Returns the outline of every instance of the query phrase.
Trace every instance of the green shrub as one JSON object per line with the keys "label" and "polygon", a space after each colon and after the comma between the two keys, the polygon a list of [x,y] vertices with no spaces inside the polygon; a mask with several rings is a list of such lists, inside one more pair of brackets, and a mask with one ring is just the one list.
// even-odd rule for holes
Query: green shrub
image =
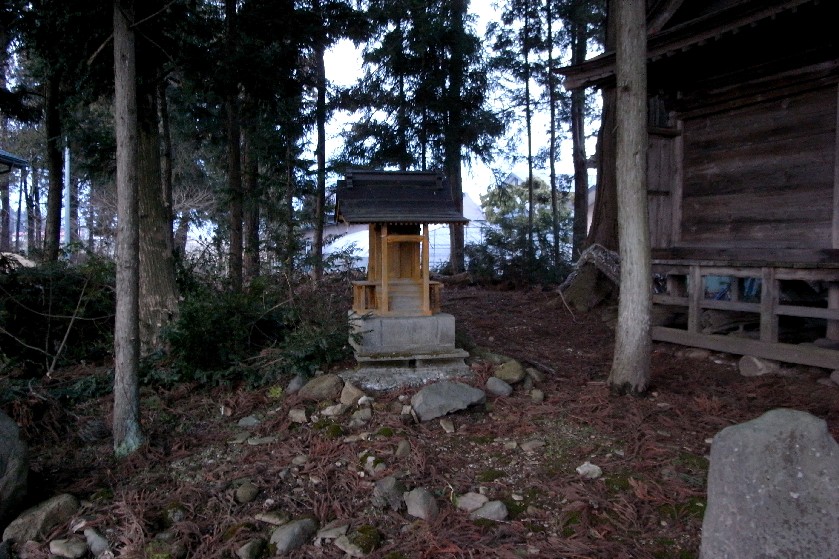
{"label": "green shrub", "polygon": [[207,285],[192,288],[182,303],[179,317],[165,335],[171,351],[165,363],[161,360],[144,369],[143,382],[169,384],[185,381],[196,381],[203,384],[215,384],[242,379],[252,386],[267,385],[283,374],[309,374],[317,369],[347,358],[350,354],[348,339],[349,282],[326,280],[318,283],[306,278],[295,284],[260,277],[243,293],[232,293]]}

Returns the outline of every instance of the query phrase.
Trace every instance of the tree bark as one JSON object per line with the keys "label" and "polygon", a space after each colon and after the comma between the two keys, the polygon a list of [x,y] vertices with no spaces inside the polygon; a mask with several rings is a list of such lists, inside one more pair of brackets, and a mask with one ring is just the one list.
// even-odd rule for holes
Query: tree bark
{"label": "tree bark", "polygon": [[616,67],[617,95],[617,160],[619,241],[621,260],[620,294],[614,356],[608,383],[613,391],[619,393],[642,394],[647,390],[649,378],[651,339],[650,323],[651,305],[651,266],[646,183],[647,120],[646,41],[645,0],[621,0],[617,2],[618,30]]}
{"label": "tree bark", "polygon": [[115,124],[117,144],[117,207],[118,213],[116,291],[114,409],[113,420],[114,449],[117,456],[125,456],[139,448],[143,441],[140,423],[138,374],[139,360],[139,242],[138,213],[138,152],[135,45],[133,28],[134,0],[114,0]]}
{"label": "tree bark", "polygon": [[[323,272],[323,238],[325,217],[326,179],[326,94],[327,83],[324,60],[325,50],[323,35],[316,40],[315,48],[317,92],[316,118],[317,122],[317,142],[316,149],[317,171],[317,179],[315,209],[315,228],[313,252],[315,279],[321,279]],[[321,18],[319,32],[325,34],[325,23],[322,19],[320,0],[313,0],[313,7],[317,16]]]}
{"label": "tree bark", "polygon": [[46,85],[45,112],[45,130],[47,138],[47,171],[49,180],[44,241],[44,258],[48,261],[57,261],[59,252],[63,187],[63,165],[61,145],[61,136],[62,130],[59,103],[60,90],[59,85],[60,78],[55,74],[48,78]]}
{"label": "tree bark", "polygon": [[560,237],[558,192],[556,170],[556,146],[557,142],[556,131],[558,125],[557,118],[557,101],[556,78],[553,71],[554,65],[553,49],[554,43],[553,21],[554,15],[552,7],[552,0],[545,2],[546,10],[548,67],[547,77],[548,87],[548,95],[550,118],[549,151],[549,165],[551,201],[551,221],[553,241],[552,246],[552,260],[555,271],[560,269]]}
{"label": "tree bark", "polygon": [[[455,207],[461,215],[463,211],[462,166],[462,155],[464,119],[461,108],[463,104],[461,97],[463,93],[464,75],[466,63],[463,45],[465,34],[465,21],[468,3],[464,0],[451,0],[451,23],[452,43],[448,72],[449,89],[447,93],[449,104],[448,121],[445,133],[445,165]],[[464,271],[464,253],[465,237],[463,224],[450,224],[450,267],[453,274]]]}
{"label": "tree bark", "polygon": [[178,313],[178,298],[175,277],[171,210],[166,198],[167,194],[161,171],[161,152],[160,131],[155,90],[139,93],[138,120],[138,188],[139,228],[144,232],[139,241],[139,294],[143,303],[139,311],[141,356],[147,356],[162,348],[163,344],[161,337],[162,330],[176,318]]}
{"label": "tree bark", "polygon": [[[241,160],[241,131],[238,94],[238,85],[231,75],[225,102],[227,119],[228,192],[229,198],[228,208],[229,212],[229,256],[228,263],[231,288],[234,292],[241,291],[243,279],[243,245],[242,230],[243,214]],[[236,35],[236,0],[225,0],[225,17],[228,53],[231,57],[237,42]]]}
{"label": "tree bark", "polygon": [[[573,254],[576,259],[583,252],[588,230],[588,169],[585,142],[585,122],[584,118],[585,106],[585,90],[581,88],[571,92],[571,126],[574,173],[574,215],[572,245]],[[572,52],[571,65],[580,64],[585,60],[586,52],[586,24],[583,20],[572,23]],[[579,9],[574,12],[577,17],[582,17]]]}
{"label": "tree bark", "polygon": [[[11,250],[11,218],[10,195],[10,187],[12,170],[11,166],[8,171],[0,174],[0,251],[7,252]],[[5,141],[7,138],[7,120],[4,116],[0,115],[0,138]],[[5,69],[3,66],[0,78],[0,86],[5,87]]]}
{"label": "tree bark", "polygon": [[250,134],[243,134],[243,160],[244,178],[243,185],[244,207],[243,226],[244,248],[243,273],[245,283],[249,285],[252,280],[260,275],[260,210],[258,185],[259,181],[258,171],[259,167],[259,159]]}

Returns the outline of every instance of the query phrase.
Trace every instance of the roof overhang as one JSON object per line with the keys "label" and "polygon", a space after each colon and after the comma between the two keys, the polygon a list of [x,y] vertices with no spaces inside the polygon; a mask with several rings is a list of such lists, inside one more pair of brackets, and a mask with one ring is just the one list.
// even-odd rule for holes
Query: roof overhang
{"label": "roof overhang", "polygon": [[12,168],[24,169],[29,167],[28,161],[7,151],[0,149],[0,164],[9,168],[5,169],[0,169],[0,173],[5,173],[10,172]]}
{"label": "roof overhang", "polygon": [[[759,2],[746,0],[696,19],[659,31],[666,21],[664,17],[671,17],[682,1],[673,1],[656,14],[651,14],[652,18],[648,20],[647,60],[651,62],[683,52],[748,26],[756,24],[762,20],[775,17],[782,12],[794,10],[803,5],[818,2],[818,0],[766,0]],[[615,80],[615,51],[610,51],[577,65],[558,68],[556,72],[565,76],[564,87],[569,90],[592,86],[598,87]]]}
{"label": "roof overhang", "polygon": [[336,221],[353,224],[358,223],[396,223],[413,224],[436,223],[469,223],[454,202],[449,184],[445,176],[437,172],[395,171],[371,171],[353,170],[348,172],[343,180],[338,181],[338,188],[336,198]]}

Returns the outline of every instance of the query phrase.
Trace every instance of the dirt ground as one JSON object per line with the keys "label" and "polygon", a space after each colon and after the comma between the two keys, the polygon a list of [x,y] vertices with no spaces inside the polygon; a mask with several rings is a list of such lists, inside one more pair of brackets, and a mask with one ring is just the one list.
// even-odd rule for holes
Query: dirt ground
{"label": "dirt ground", "polygon": [[[150,541],[176,542],[174,556],[229,558],[244,542],[271,535],[270,527],[254,517],[269,510],[314,517],[322,526],[334,520],[350,521],[351,527],[373,526],[380,539],[370,556],[392,559],[417,557],[688,558],[698,556],[710,439],[721,429],[778,407],[801,408],[827,420],[834,437],[839,436],[839,390],[816,381],[828,377],[824,370],[798,369],[785,376],[745,378],[737,374],[736,357],[716,354],[700,358],[687,357],[676,346],[655,345],[652,360],[651,392],[644,398],[611,395],[604,382],[611,362],[613,334],[598,312],[573,316],[556,293],[537,290],[498,290],[464,287],[446,289],[444,311],[455,314],[459,327],[476,345],[517,359],[543,373],[545,378],[535,386],[546,394],[543,402],[533,403],[530,393],[519,387],[509,398],[489,398],[486,408],[450,415],[456,431],[447,434],[437,420],[421,424],[406,422],[396,410],[415,390],[376,395],[372,420],[361,428],[349,428],[348,417],[302,425],[290,423],[287,410],[306,405],[293,396],[279,396],[278,390],[234,387],[201,390],[186,385],[169,391],[142,390],[143,424],[149,442],[131,458],[118,462],[111,457],[111,442],[101,424],[112,402],[106,397],[69,410],[32,400],[29,409],[9,410],[23,423],[31,446],[35,499],[70,491],[86,501],[80,516],[107,536],[118,556],[167,558],[151,553]],[[380,510],[371,504],[373,482],[386,474],[400,476],[407,488],[424,487],[436,495],[441,513],[432,523],[413,519],[403,511]],[[474,521],[453,505],[457,495],[477,490],[506,503],[511,517],[503,522]],[[260,445],[234,444],[238,419],[254,414],[261,420],[250,435],[268,441]],[[326,543],[301,547],[290,557],[344,557],[338,547]],[[240,504],[233,495],[237,482],[248,477],[260,490],[255,500]],[[586,461],[601,467],[603,476],[584,480],[575,470]],[[492,373],[491,364],[475,360],[476,384]],[[411,443],[411,454],[399,459],[394,452],[402,439]],[[385,467],[372,474],[363,470],[369,456]],[[30,557],[47,556],[46,547],[30,546]],[[528,453],[520,447],[529,440],[545,444]],[[305,455],[305,464],[291,461]]]}

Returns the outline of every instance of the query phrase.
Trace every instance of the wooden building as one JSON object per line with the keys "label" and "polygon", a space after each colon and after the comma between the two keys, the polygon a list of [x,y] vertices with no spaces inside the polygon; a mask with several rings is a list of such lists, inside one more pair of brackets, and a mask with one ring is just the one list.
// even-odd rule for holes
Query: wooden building
{"label": "wooden building", "polygon": [[[839,113],[839,40],[837,3],[823,0],[649,0],[648,5],[648,37],[649,147],[647,167],[653,271],[666,279],[667,292],[655,296],[654,302],[682,312],[685,322],[654,327],[652,336],[657,340],[839,370]],[[576,66],[562,69],[566,88],[614,88],[614,52],[607,52]],[[727,293],[708,287],[721,278],[728,284]],[[721,326],[740,324],[733,336]],[[707,317],[729,317],[708,325]]]}

